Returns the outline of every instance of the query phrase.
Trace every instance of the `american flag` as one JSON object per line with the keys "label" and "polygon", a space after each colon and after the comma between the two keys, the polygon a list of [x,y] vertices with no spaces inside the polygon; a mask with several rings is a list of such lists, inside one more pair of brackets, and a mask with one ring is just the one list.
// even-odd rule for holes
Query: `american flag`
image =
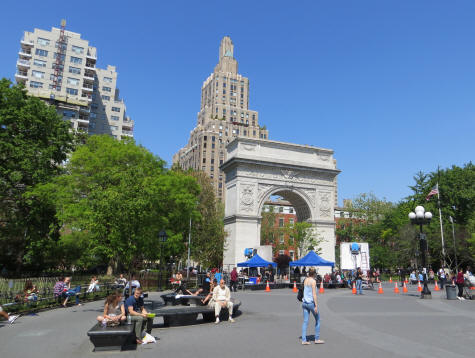
{"label": "american flag", "polygon": [[439,194],[438,186],[438,182],[432,189],[426,197],[426,201],[429,201],[432,196],[438,194]]}

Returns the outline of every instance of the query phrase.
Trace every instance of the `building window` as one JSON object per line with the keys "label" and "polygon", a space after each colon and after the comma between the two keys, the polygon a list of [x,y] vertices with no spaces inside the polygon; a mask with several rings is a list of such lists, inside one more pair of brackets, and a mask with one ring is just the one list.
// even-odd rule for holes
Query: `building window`
{"label": "building window", "polygon": [[[63,61],[65,60],[65,55],[63,54],[60,55],[60,60]],[[58,53],[55,52],[53,56],[54,60],[55,59],[58,57]]]}
{"label": "building window", "polygon": [[77,95],[78,94],[78,90],[76,89],[70,88],[66,88],[66,92],[69,94],[73,95]]}
{"label": "building window", "polygon": [[47,57],[48,55],[48,51],[40,49],[36,49],[35,54],[42,57]]}
{"label": "building window", "polygon": [[70,62],[73,63],[78,64],[82,64],[82,58],[71,56],[70,58]]}
{"label": "building window", "polygon": [[289,223],[290,225],[294,225],[294,219],[293,218],[289,218]]}
{"label": "building window", "polygon": [[279,213],[283,213],[284,212],[284,208],[282,207],[283,206],[279,207]]}
{"label": "building window", "polygon": [[48,39],[42,38],[38,38],[37,41],[38,44],[44,46],[49,46],[50,42],[50,40]]}
{"label": "building window", "polygon": [[109,101],[110,100],[110,96],[103,95],[100,97],[104,100]]}
{"label": "building window", "polygon": [[117,116],[111,116],[111,119],[115,121],[119,121],[119,117]]}
{"label": "building window", "polygon": [[76,116],[76,112],[71,110],[64,110],[63,112],[63,116],[66,117],[75,118]]}
{"label": "building window", "polygon": [[279,234],[279,240],[280,244],[283,244],[284,242],[284,234],[285,233],[281,232]]}
{"label": "building window", "polygon": [[284,218],[279,218],[279,227],[284,227]]}
{"label": "building window", "polygon": [[79,85],[79,79],[71,78],[67,78],[67,83],[70,85]]}
{"label": "building window", "polygon": [[90,118],[92,119],[96,119],[97,118],[97,114],[92,112],[90,114]]}
{"label": "building window", "polygon": [[285,251],[283,250],[279,250],[279,255],[285,255]]}
{"label": "building window", "polygon": [[46,61],[35,59],[33,63],[34,63],[35,66],[42,67],[46,67]]}
{"label": "building window", "polygon": [[[61,91],[61,86],[59,85],[56,86],[56,91]],[[48,88],[51,89],[53,89],[53,84],[49,84]]]}
{"label": "building window", "polygon": [[212,145],[212,149],[215,149],[215,143],[213,141]]}
{"label": "building window", "polygon": [[221,188],[222,188],[222,182],[219,182],[218,187]]}
{"label": "building window", "polygon": [[106,92],[111,92],[111,88],[109,87],[104,86],[103,85],[102,90]]}
{"label": "building window", "polygon": [[45,72],[37,71],[33,70],[32,73],[32,75],[33,77],[43,79],[45,74]]}
{"label": "building window", "polygon": [[294,260],[295,256],[295,255],[294,251],[289,251],[289,255],[292,261]]}
{"label": "building window", "polygon": [[120,112],[120,108],[118,107],[112,107],[111,110],[115,112]]}
{"label": "building window", "polygon": [[76,53],[77,54],[83,54],[84,52],[84,48],[72,45],[72,51]]}
{"label": "building window", "polygon": [[104,82],[111,83],[113,82],[113,79],[109,77],[104,77],[103,80]]}
{"label": "building window", "polygon": [[43,88],[43,83],[34,81],[30,81],[30,87],[35,88]]}
{"label": "building window", "polygon": [[205,164],[206,162],[206,158],[203,158],[202,163]]}
{"label": "building window", "polygon": [[75,74],[79,74],[81,73],[81,69],[76,67],[69,66],[69,72]]}
{"label": "building window", "polygon": [[211,158],[211,164],[214,164],[214,158]]}
{"label": "building window", "polygon": [[112,125],[110,126],[111,130],[118,130],[118,126]]}

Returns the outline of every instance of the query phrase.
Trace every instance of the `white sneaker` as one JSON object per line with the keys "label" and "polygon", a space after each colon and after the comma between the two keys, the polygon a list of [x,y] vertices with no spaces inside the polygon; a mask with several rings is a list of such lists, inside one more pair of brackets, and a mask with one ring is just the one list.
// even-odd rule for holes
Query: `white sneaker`
{"label": "white sneaker", "polygon": [[218,324],[220,322],[219,317],[217,317],[215,323],[216,324]]}
{"label": "white sneaker", "polygon": [[9,323],[12,324],[13,324],[13,322],[20,316],[18,315],[11,315],[8,320]]}
{"label": "white sneaker", "polygon": [[458,295],[457,298],[458,300],[462,300],[461,299]]}
{"label": "white sneaker", "polygon": [[463,297],[461,297],[461,300],[465,300],[465,298]]}

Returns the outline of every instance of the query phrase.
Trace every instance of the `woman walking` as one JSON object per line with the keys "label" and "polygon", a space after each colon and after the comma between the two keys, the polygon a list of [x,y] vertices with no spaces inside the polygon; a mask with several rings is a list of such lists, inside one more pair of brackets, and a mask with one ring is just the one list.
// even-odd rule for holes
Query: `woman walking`
{"label": "woman walking", "polygon": [[303,282],[304,286],[304,292],[302,302],[303,315],[302,334],[302,344],[307,345],[311,343],[307,341],[306,333],[310,314],[312,314],[315,319],[315,344],[322,344],[325,342],[320,339],[320,317],[318,308],[318,304],[316,290],[316,283],[315,276],[316,272],[314,268],[310,268],[308,276]]}

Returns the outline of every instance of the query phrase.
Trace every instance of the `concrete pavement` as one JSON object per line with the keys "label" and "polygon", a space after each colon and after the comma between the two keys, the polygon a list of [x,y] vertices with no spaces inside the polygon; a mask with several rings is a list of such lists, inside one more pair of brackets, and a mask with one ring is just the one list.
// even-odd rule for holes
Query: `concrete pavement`
{"label": "concrete pavement", "polygon": [[[13,325],[0,325],[0,358],[109,357],[113,356],[136,357],[208,357],[217,354],[230,358],[255,357],[307,357],[311,355],[341,357],[472,357],[475,349],[475,301],[446,301],[444,292],[433,292],[433,300],[420,300],[415,287],[409,287],[410,293],[397,295],[392,292],[394,285],[384,284],[384,295],[378,295],[377,290],[364,292],[364,296],[354,296],[348,289],[326,290],[319,298],[321,317],[321,337],[327,344],[302,346],[299,341],[302,319],[300,304],[290,289],[280,289],[267,293],[262,291],[244,292],[233,294],[243,302],[240,315],[236,317],[236,323],[224,322],[173,328],[163,328],[161,319],[156,319],[157,326],[152,333],[160,338],[158,343],[139,347],[136,351],[109,353],[93,353],[86,331],[94,324],[95,317],[102,311],[102,302],[87,303],[83,306],[42,312],[35,316],[20,317]],[[151,293],[149,298],[158,299],[159,293]],[[314,334],[309,326],[308,335]]]}

